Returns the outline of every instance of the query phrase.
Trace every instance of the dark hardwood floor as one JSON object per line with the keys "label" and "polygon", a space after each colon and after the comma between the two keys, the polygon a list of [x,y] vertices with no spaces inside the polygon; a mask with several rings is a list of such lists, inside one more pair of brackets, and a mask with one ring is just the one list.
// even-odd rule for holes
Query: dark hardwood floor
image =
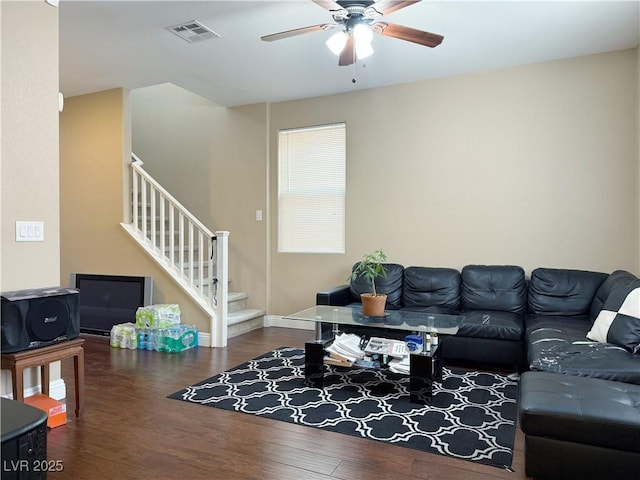
{"label": "dark hardwood floor", "polygon": [[299,479],[323,480],[332,479],[424,479],[459,480],[524,479],[523,436],[517,428],[513,472],[505,470],[377,442],[249,415],[200,406],[166,398],[168,394],[239,364],[279,346],[303,347],[313,332],[283,328],[268,328],[254,331],[229,340],[228,347],[223,349],[199,348],[176,354],[110,348],[108,337],[85,336],[85,415],[77,420],[73,415],[73,361],[62,361],[62,374],[67,386],[68,420],[66,425],[50,430],[48,434],[48,459],[62,461],[63,472],[49,474],[49,478],[92,479]]}

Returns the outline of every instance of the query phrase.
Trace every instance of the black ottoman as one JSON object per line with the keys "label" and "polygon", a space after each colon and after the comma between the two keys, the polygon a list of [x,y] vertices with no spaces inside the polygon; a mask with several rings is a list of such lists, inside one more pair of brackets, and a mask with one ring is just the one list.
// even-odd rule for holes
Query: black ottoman
{"label": "black ottoman", "polygon": [[519,413],[520,426],[525,435],[525,474],[535,479],[585,480],[590,479],[640,479],[640,385],[590,378],[542,372],[526,372],[521,375],[520,388]]}

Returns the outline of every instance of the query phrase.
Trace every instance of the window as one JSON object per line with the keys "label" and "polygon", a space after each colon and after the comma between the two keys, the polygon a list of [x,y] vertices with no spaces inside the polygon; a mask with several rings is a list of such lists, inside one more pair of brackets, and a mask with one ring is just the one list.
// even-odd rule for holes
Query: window
{"label": "window", "polygon": [[278,148],[278,252],[331,253],[345,253],[345,201],[346,179],[346,123],[328,125],[284,130],[279,131]]}

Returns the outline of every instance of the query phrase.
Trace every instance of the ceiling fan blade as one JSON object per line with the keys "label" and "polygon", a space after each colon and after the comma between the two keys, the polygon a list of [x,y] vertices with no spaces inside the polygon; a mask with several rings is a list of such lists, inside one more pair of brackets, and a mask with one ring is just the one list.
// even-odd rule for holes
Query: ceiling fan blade
{"label": "ceiling fan blade", "polygon": [[[379,0],[374,3],[365,9],[365,13],[370,17],[378,17],[382,15],[387,15],[393,12],[419,2],[422,0]],[[378,14],[371,14],[375,11]]]}
{"label": "ceiling fan blade", "polygon": [[350,35],[340,55],[339,60],[339,66],[347,66],[355,63],[355,46],[353,37]]}
{"label": "ceiling fan blade", "polygon": [[330,29],[339,25],[335,24],[319,24],[290,30],[268,35],[262,36],[261,40],[268,42],[299,35],[318,31],[322,31]]}
{"label": "ceiling fan blade", "polygon": [[349,12],[339,4],[332,0],[311,0],[315,3],[324,9],[329,11],[335,19],[342,18],[340,19],[345,19],[349,16]]}
{"label": "ceiling fan blade", "polygon": [[430,47],[435,47],[442,43],[444,36],[395,24],[383,22],[377,22],[372,25],[373,31],[382,35],[392,37],[411,42]]}
{"label": "ceiling fan blade", "polygon": [[312,0],[313,2],[317,4],[321,7],[329,11],[337,10],[341,10],[344,8],[333,0]]}

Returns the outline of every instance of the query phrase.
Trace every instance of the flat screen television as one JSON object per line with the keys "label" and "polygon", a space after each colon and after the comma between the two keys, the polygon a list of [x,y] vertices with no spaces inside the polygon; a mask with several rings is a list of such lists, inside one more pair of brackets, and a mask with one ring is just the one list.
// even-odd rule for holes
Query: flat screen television
{"label": "flat screen television", "polygon": [[77,288],[79,293],[80,331],[86,333],[101,335],[110,335],[111,328],[115,325],[128,322],[135,322],[135,315],[138,307],[152,304],[153,281],[152,277],[144,276],[104,275],[100,274],[71,273],[71,286]]}

